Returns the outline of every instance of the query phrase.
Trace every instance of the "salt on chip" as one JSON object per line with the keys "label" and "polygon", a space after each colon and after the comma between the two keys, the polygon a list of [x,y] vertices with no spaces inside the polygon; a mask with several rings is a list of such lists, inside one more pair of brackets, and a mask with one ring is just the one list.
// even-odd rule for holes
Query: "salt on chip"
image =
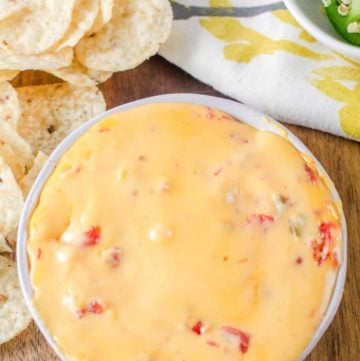
{"label": "salt on chip", "polygon": [[27,70],[31,69],[36,70],[53,69],[65,67],[70,65],[72,61],[73,57],[73,50],[71,47],[67,47],[53,53],[34,55],[26,55],[12,54],[12,53],[2,49],[0,49],[0,69],[4,69]]}
{"label": "salt on chip", "polygon": [[15,78],[19,73],[19,71],[15,70],[0,70],[0,83],[7,81],[9,81]]}
{"label": "salt on chip", "polygon": [[83,87],[94,86],[100,83],[104,82],[111,77],[113,73],[109,72],[93,70],[87,68],[81,64],[74,57],[72,64],[67,67],[59,69],[46,70],[46,72],[53,74],[53,75],[74,85]]}
{"label": "salt on chip", "polygon": [[31,2],[29,6],[0,21],[0,46],[4,49],[18,54],[29,55],[38,54],[47,51],[62,38],[69,27],[72,19],[72,13],[75,0],[37,0]]}
{"label": "salt on chip", "polygon": [[7,243],[7,242],[4,236],[0,233],[0,253],[8,253],[12,252],[12,250]]}
{"label": "salt on chip", "polygon": [[18,279],[17,271],[15,262],[8,259],[6,257],[0,256],[0,344],[4,343],[13,338],[27,328],[31,321],[31,317],[27,309],[21,290]]}
{"label": "salt on chip", "polygon": [[27,171],[32,165],[33,161],[33,157],[32,153],[31,148],[27,142],[19,135],[17,131],[4,121],[0,121],[0,155],[4,160],[6,164],[10,167],[16,179],[19,180],[24,176]]}
{"label": "salt on chip", "polygon": [[78,42],[84,35],[93,25],[99,11],[99,0],[76,0],[72,16],[72,21],[69,28],[65,34],[64,38],[60,40],[60,44],[57,46],[57,50],[68,46],[72,47],[76,45]]}
{"label": "salt on chip", "polygon": [[24,139],[29,142],[36,154],[39,150],[49,155],[55,147],[59,144],[61,140],[79,125],[105,110],[106,106],[104,98],[102,94],[97,87],[75,87],[66,83],[23,87],[17,89],[22,113],[18,128],[19,132]]}
{"label": "salt on chip", "polygon": [[160,46],[167,38],[171,30],[172,18],[172,12],[170,4],[168,0],[129,0],[125,2],[122,0],[114,0],[113,14],[111,20],[97,33],[90,34],[82,39],[75,48],[75,53],[78,60],[87,67],[92,69],[115,72],[130,69],[135,67],[154,54],[158,51]]}
{"label": "salt on chip", "polygon": [[12,126],[15,130],[16,129],[20,115],[20,107],[18,97],[16,91],[10,83],[6,82],[2,82],[0,85],[0,122],[5,122]]}
{"label": "salt on chip", "polygon": [[30,4],[32,2],[29,0],[1,0],[0,5],[0,20],[2,20],[11,15],[24,8]]}
{"label": "salt on chip", "polygon": [[26,175],[20,180],[19,184],[24,195],[25,197],[28,194],[31,188],[39,173],[46,161],[48,157],[47,155],[40,151],[39,151],[37,155],[34,160],[34,163],[32,167]]}
{"label": "salt on chip", "polygon": [[8,167],[0,156],[0,232],[4,238],[7,238],[13,236],[17,229],[20,216],[23,206],[23,196],[19,186],[16,181],[14,176],[9,166]]}
{"label": "salt on chip", "polygon": [[113,0],[99,0],[100,4],[100,7],[97,18],[96,18],[94,23],[90,31],[88,32],[91,34],[98,31],[106,24],[111,20],[112,14],[113,4]]}

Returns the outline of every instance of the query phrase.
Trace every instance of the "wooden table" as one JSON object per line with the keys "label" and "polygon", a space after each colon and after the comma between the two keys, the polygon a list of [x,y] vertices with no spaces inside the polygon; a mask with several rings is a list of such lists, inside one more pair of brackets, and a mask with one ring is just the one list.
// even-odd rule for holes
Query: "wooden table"
{"label": "wooden table", "polygon": [[[344,296],[341,306],[332,324],[312,354],[308,357],[307,361],[360,361],[360,190],[360,144],[317,131],[295,126],[288,127],[303,141],[321,162],[333,180],[342,198],[348,226],[348,268],[347,279]],[[213,95],[221,95],[209,87],[197,81],[159,57],[154,58],[135,69],[124,73],[118,73],[105,83],[101,85],[109,108],[144,97],[174,92],[189,92]],[[33,323],[28,329],[15,339],[0,347],[0,361],[53,361],[58,360]],[[55,81],[55,79],[43,73],[31,72],[25,72],[16,80],[15,85],[38,84]]]}

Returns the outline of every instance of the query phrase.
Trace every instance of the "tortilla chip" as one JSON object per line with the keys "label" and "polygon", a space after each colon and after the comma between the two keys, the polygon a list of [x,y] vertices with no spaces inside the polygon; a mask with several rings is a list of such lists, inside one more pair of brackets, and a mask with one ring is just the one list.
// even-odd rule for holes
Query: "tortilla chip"
{"label": "tortilla chip", "polygon": [[89,30],[89,34],[99,31],[102,27],[110,21],[112,17],[113,1],[114,0],[99,0],[100,2],[100,7],[97,18],[96,18],[94,23],[90,31]]}
{"label": "tortilla chip", "polygon": [[0,83],[0,122],[2,121],[7,123],[16,129],[20,115],[20,107],[18,98],[17,93],[11,84],[7,82],[2,82],[4,83]]}
{"label": "tortilla chip", "polygon": [[10,168],[5,164],[4,160],[0,156],[0,232],[3,237],[7,238],[12,235],[16,232],[19,220],[23,205],[23,196],[21,191]]}
{"label": "tortilla chip", "polygon": [[94,86],[100,83],[104,82],[111,77],[113,73],[111,72],[100,71],[88,69],[81,64],[74,58],[72,64],[68,67],[52,70],[47,70],[47,72],[74,85],[83,87]]}
{"label": "tortilla chip", "polygon": [[18,1],[10,0],[1,0],[0,5],[0,20],[2,20],[15,13],[20,10],[29,5],[29,0],[16,0]]}
{"label": "tortilla chip", "polygon": [[16,267],[16,264],[12,261],[0,255],[0,336],[0,344],[5,343],[27,328],[31,321],[31,317],[27,309],[19,284]]}
{"label": "tortilla chip", "polygon": [[20,180],[19,184],[24,195],[24,197],[26,197],[30,190],[40,171],[48,158],[47,155],[40,151],[37,155],[34,160],[34,163],[32,167],[28,173]]}
{"label": "tortilla chip", "polygon": [[95,87],[75,87],[66,83],[17,88],[22,114],[19,122],[18,131],[31,145],[35,154],[39,151],[50,154],[57,145],[73,130],[81,124],[86,121],[105,110],[106,106],[102,93]]}
{"label": "tortilla chip", "polygon": [[4,121],[0,121],[0,155],[4,160],[6,164],[10,167],[16,179],[19,180],[24,176],[27,171],[32,165],[33,161],[33,157],[31,149],[29,145],[17,132],[17,131]]}
{"label": "tortilla chip", "polygon": [[0,69],[28,70],[31,69],[35,70],[54,69],[65,67],[70,65],[72,61],[73,57],[73,49],[69,47],[61,49],[57,52],[47,54],[33,55],[26,55],[12,54],[12,53],[2,49],[0,49]]}
{"label": "tortilla chip", "polygon": [[5,238],[0,232],[0,253],[7,253],[12,252],[12,250],[7,243]]}
{"label": "tortilla chip", "polygon": [[18,54],[29,55],[37,54],[45,52],[58,42],[62,38],[69,27],[72,19],[72,12],[75,4],[75,0],[37,0],[29,3],[29,6],[17,12],[0,22],[0,46],[4,49]]}
{"label": "tortilla chip", "polygon": [[2,82],[9,81],[15,78],[19,73],[19,71],[15,70],[0,70],[0,83]]}
{"label": "tortilla chip", "polygon": [[61,43],[57,46],[57,50],[69,46],[74,47],[78,42],[84,35],[92,26],[96,18],[99,11],[99,0],[76,0],[74,8],[72,15],[72,20],[71,24],[64,37],[60,42]]}
{"label": "tortilla chip", "polygon": [[172,12],[170,4],[168,0],[151,0],[147,1],[139,0],[129,0],[125,2],[122,0],[114,0],[113,15],[110,21],[97,33],[90,34],[82,39],[75,48],[75,53],[78,60],[88,68],[105,71],[118,71],[130,69],[135,67],[157,52],[160,46],[167,38],[171,30],[172,18]]}

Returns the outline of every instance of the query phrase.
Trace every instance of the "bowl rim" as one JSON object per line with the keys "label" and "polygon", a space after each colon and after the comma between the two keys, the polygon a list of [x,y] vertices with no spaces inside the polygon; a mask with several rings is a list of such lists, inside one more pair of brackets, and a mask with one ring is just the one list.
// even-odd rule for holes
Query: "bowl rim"
{"label": "bowl rim", "polygon": [[[346,42],[345,40],[338,39],[328,33],[320,28],[316,23],[312,22],[309,18],[304,12],[298,5],[297,0],[283,0],[287,8],[290,12],[293,17],[297,20],[299,24],[315,38],[320,42],[324,44],[333,50],[338,51],[345,54],[356,58],[360,58],[360,47],[354,45]],[[319,7],[322,5],[321,1],[317,0],[319,3]]]}
{"label": "bowl rim", "polygon": [[286,138],[298,151],[307,155],[314,161],[319,172],[325,179],[333,197],[339,204],[342,239],[341,260],[340,265],[326,311],[311,340],[298,360],[304,360],[314,348],[333,320],[341,302],[346,277],[347,259],[347,231],[345,218],[340,197],[328,174],[317,159],[303,143],[289,130],[277,121],[254,109],[229,99],[205,95],[188,93],[173,93],[145,98],[117,106],[102,113],[84,123],[65,138],[55,149],[49,157],[39,174],[33,185],[25,202],[19,223],[17,243],[17,264],[20,286],[27,306],[31,315],[47,341],[62,361],[67,361],[66,355],[60,350],[55,340],[46,327],[32,302],[32,288],[30,277],[26,245],[28,222],[37,203],[42,189],[62,155],[71,147],[78,138],[84,134],[87,130],[107,116],[152,103],[186,103],[202,105],[216,108],[225,111],[244,123],[261,130],[270,131]]}

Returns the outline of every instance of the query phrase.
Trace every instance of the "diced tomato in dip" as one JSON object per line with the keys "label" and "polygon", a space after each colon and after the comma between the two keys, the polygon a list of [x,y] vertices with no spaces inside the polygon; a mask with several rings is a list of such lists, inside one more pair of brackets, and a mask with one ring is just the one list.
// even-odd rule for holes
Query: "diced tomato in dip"
{"label": "diced tomato in dip", "polygon": [[306,165],[305,163],[304,168],[307,174],[308,178],[312,183],[316,183],[317,181],[317,176],[314,170],[307,164]]}
{"label": "diced tomato in dip", "polygon": [[336,244],[335,235],[338,230],[337,224],[333,222],[322,222],[319,227],[319,235],[318,239],[314,239],[312,242],[313,256],[317,264],[320,266],[326,261],[331,260],[335,269],[338,264],[336,251],[335,253],[334,248]]}
{"label": "diced tomato in dip", "polygon": [[257,130],[216,109],[188,104],[151,104],[109,116],[90,129],[67,150],[46,182],[29,224],[28,250],[34,295],[33,304],[61,351],[71,361],[274,361],[297,360],[313,336],[326,311],[333,278],[341,262],[341,227],[334,211],[335,203],[320,173],[285,139],[273,133]]}
{"label": "diced tomato in dip", "polygon": [[226,326],[222,328],[226,338],[230,339],[231,338],[235,339],[235,344],[239,349],[242,353],[246,353],[248,351],[250,340],[250,335],[247,333],[236,328],[230,326]]}
{"label": "diced tomato in dip", "polygon": [[274,217],[270,215],[264,214],[252,214],[252,215],[248,217],[247,222],[250,223],[256,223],[261,224],[274,222]]}
{"label": "diced tomato in dip", "polygon": [[200,335],[204,333],[204,324],[200,321],[199,321],[191,328],[194,333],[198,335]]}
{"label": "diced tomato in dip", "polygon": [[100,235],[100,227],[98,226],[92,226],[89,230],[85,232],[85,240],[83,244],[85,246],[94,246],[98,244],[99,243]]}

